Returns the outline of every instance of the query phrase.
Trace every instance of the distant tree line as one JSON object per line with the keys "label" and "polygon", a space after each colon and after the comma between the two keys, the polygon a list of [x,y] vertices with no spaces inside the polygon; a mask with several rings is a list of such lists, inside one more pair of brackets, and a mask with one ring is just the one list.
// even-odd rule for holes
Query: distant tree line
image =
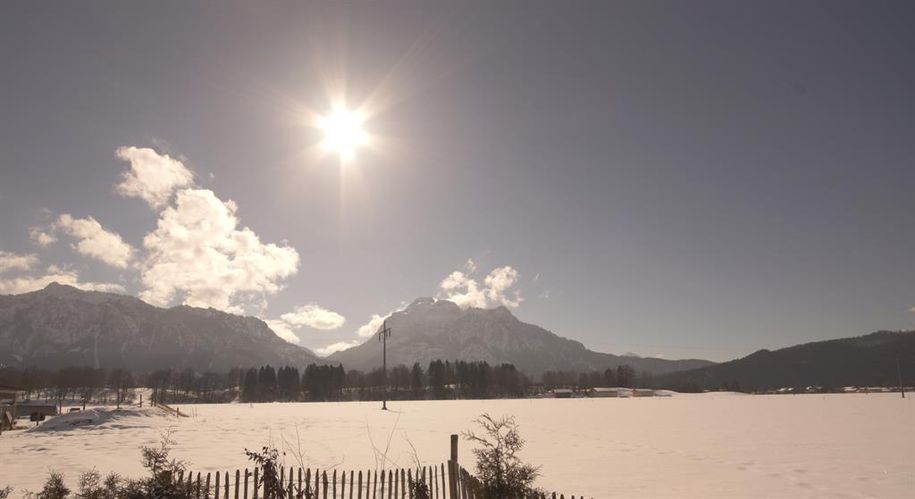
{"label": "distant tree line", "polygon": [[591,372],[547,371],[536,381],[509,363],[492,365],[484,361],[462,361],[434,360],[424,367],[416,363],[409,367],[403,364],[395,365],[385,375],[381,368],[368,371],[347,370],[341,365],[308,365],[303,370],[289,366],[275,367],[267,365],[256,368],[235,368],[223,373],[210,371],[198,372],[190,368],[157,370],[150,372],[133,372],[127,369],[97,369],[89,367],[67,367],[57,370],[30,368],[0,368],[0,385],[16,386],[26,391],[29,399],[78,401],[85,405],[90,403],[115,405],[134,398],[134,387],[144,387],[151,391],[151,402],[176,403],[222,403],[237,400],[244,402],[370,400],[380,400],[386,390],[388,399],[465,399],[510,398],[532,396],[557,388],[584,390],[599,386],[650,387],[653,379],[647,373],[638,373],[630,366],[624,365]]}
{"label": "distant tree line", "polygon": [[0,385],[17,387],[26,391],[27,400],[33,398],[51,401],[79,401],[84,409],[88,403],[111,403],[118,406],[123,402],[132,400],[133,394],[132,389],[138,385],[134,373],[124,369],[104,369],[81,366],[70,366],[55,371],[46,369],[30,368],[21,370],[10,368],[0,368]]}

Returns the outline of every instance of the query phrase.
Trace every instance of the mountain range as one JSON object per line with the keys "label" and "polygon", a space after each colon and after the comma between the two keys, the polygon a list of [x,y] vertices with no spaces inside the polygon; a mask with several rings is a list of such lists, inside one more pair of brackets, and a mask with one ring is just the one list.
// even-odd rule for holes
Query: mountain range
{"label": "mountain range", "polygon": [[[471,308],[463,309],[451,301],[420,297],[403,310],[394,313],[386,320],[393,333],[388,340],[388,365],[419,363],[423,366],[436,359],[450,359],[487,361],[491,364],[510,363],[530,375],[537,376],[548,370],[585,371],[603,371],[608,368],[628,364],[640,372],[649,372],[656,375],[711,365],[709,361],[693,359],[671,360],[633,356],[621,356],[589,350],[579,342],[561,337],[541,327],[520,321],[504,306],[492,309]],[[370,369],[381,365],[382,349],[377,341],[369,340],[363,344],[331,355],[328,360],[341,363],[349,369]]]}
{"label": "mountain range", "polygon": [[55,368],[73,365],[84,365],[98,367],[127,367],[137,370],[191,367],[199,371],[224,371],[234,367],[271,365],[302,365],[320,360],[310,351],[282,340],[261,320],[251,317],[242,317],[214,310],[180,306],[166,309],[150,305],[137,298],[123,295],[81,290],[68,286],[52,283],[44,289],[19,295],[0,295],[0,365],[23,367],[33,366]]}
{"label": "mountain range", "polygon": [[[450,301],[422,297],[386,319],[392,334],[387,340],[388,366],[418,362],[423,366],[436,359],[511,363],[534,378],[548,370],[597,371],[626,364],[641,372],[652,373],[657,386],[716,389],[727,386],[748,390],[764,390],[782,387],[868,385],[896,385],[900,374],[907,385],[915,384],[915,331],[896,332],[882,331],[858,337],[815,342],[771,351],[762,349],[748,356],[719,364],[697,359],[673,360],[594,352],[575,340],[566,339],[541,327],[520,321],[505,306],[492,309],[462,308]],[[346,369],[371,370],[381,366],[382,347],[375,338],[322,359],[309,350],[282,340],[261,319],[184,306],[160,309],[131,296],[82,290],[53,283],[43,290],[17,295],[0,295],[0,366],[56,368],[75,365],[153,370],[166,368],[223,371],[233,368],[265,365],[302,367],[311,363],[342,363]]]}
{"label": "mountain range", "polygon": [[[268,364],[276,366],[288,365],[301,367],[310,363],[342,363],[346,369],[372,370],[382,365],[380,345],[371,338],[363,344],[322,359],[309,350],[282,340],[259,318],[239,316],[218,311],[184,306],[161,308],[150,305],[135,297],[76,289],[66,285],[52,284],[42,290],[18,295],[0,296],[0,365],[54,367],[81,365],[104,367],[129,367],[139,370],[191,367],[199,371],[221,371],[236,367],[250,367]],[[528,374],[536,376],[547,370],[588,371],[628,364],[637,370],[660,374],[712,364],[702,360],[669,360],[615,355],[588,350],[579,342],[563,338],[540,327],[519,321],[508,309],[462,309],[451,301],[422,298],[388,318],[388,324],[395,332],[388,341],[388,365],[419,363],[424,366],[433,359],[511,363]]]}

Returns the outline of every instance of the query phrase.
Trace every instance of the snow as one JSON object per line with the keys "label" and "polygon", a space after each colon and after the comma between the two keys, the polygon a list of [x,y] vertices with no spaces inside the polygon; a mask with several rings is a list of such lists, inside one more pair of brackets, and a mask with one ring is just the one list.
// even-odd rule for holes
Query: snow
{"label": "snow", "polygon": [[[129,475],[140,474],[139,446],[158,443],[159,434],[170,427],[178,443],[172,455],[190,462],[195,471],[233,470],[247,465],[243,452],[270,443],[285,451],[288,465],[294,465],[300,456],[307,466],[365,469],[374,468],[389,440],[388,467],[412,465],[411,442],[424,464],[438,464],[447,459],[450,434],[474,428],[473,419],[485,410],[495,416],[515,414],[527,446],[522,456],[531,463],[542,465],[540,487],[565,493],[595,497],[915,497],[915,434],[910,427],[915,418],[915,401],[892,394],[786,395],[740,396],[715,393],[654,398],[624,398],[390,402],[391,412],[379,411],[380,403],[179,405],[182,412],[193,416],[179,419],[154,409],[98,410],[64,415],[46,422],[35,430],[5,432],[0,438],[1,485],[37,490],[50,467],[63,472],[74,486],[77,472],[91,468]],[[461,440],[460,462],[471,471],[473,467],[469,444]]]}

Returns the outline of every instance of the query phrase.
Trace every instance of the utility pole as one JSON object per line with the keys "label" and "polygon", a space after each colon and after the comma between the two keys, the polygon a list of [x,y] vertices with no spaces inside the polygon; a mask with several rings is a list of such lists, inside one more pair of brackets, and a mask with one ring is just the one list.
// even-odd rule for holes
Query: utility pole
{"label": "utility pole", "polygon": [[386,363],[386,340],[391,334],[391,329],[387,327],[385,319],[382,329],[378,333],[379,341],[383,341],[383,381],[382,379],[383,387],[383,405],[382,410],[387,410],[386,403],[387,380]]}

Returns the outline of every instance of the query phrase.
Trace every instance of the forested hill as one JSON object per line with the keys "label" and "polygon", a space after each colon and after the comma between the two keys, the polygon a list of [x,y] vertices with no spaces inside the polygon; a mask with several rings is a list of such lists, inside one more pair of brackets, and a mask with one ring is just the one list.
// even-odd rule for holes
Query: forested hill
{"label": "forested hill", "polygon": [[[760,350],[748,356],[728,362],[663,376],[656,379],[656,385],[675,388],[690,386],[706,389],[718,389],[722,387],[737,388],[744,390],[762,390],[790,387],[820,386],[826,388],[837,388],[845,386],[896,386],[901,372],[904,384],[909,385],[915,384],[915,331],[892,332],[880,331],[864,336],[808,343],[772,351]],[[900,367],[897,372],[897,359]]]}

